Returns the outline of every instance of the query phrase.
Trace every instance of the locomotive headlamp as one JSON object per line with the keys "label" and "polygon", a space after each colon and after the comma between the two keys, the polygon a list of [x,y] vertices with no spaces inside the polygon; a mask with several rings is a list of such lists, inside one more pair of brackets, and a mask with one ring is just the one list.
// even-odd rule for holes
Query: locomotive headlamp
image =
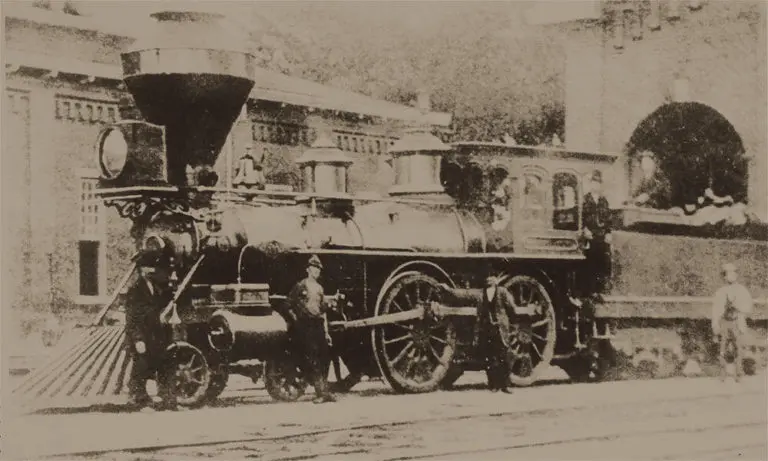
{"label": "locomotive headlamp", "polygon": [[113,179],[120,175],[126,164],[128,156],[128,144],[122,132],[114,128],[110,128],[101,133],[98,143],[98,148],[99,162],[102,176],[108,179]]}
{"label": "locomotive headlamp", "polygon": [[100,169],[102,187],[160,186],[168,184],[166,163],[164,128],[140,121],[120,121],[102,129],[98,135],[95,147]]}

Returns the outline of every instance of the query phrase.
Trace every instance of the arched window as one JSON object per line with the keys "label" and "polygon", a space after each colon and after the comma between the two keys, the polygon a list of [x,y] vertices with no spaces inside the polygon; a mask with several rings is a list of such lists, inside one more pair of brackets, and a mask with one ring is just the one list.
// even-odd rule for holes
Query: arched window
{"label": "arched window", "polygon": [[579,191],[578,178],[575,174],[567,172],[559,172],[553,176],[552,190],[553,210],[553,228],[564,230],[578,230],[578,217]]}
{"label": "arched window", "polygon": [[547,204],[547,192],[545,182],[546,180],[544,172],[537,169],[530,169],[524,171],[520,187],[522,188],[522,210],[523,220],[531,222],[536,225],[549,226],[549,207]]}
{"label": "arched window", "polygon": [[535,209],[540,209],[544,208],[545,202],[545,192],[543,184],[543,178],[538,174],[531,172],[527,172],[524,174],[523,193],[523,204],[524,208]]}

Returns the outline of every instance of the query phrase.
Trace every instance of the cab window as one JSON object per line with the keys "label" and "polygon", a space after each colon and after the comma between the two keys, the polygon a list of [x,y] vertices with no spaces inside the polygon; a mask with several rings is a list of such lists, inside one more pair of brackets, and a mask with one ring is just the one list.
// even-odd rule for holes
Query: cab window
{"label": "cab window", "polygon": [[578,179],[575,174],[562,172],[554,175],[552,186],[553,210],[553,228],[563,230],[578,230],[578,206],[579,202]]}
{"label": "cab window", "polygon": [[522,187],[522,204],[523,218],[527,221],[531,221],[543,225],[547,225],[547,221],[546,190],[544,184],[544,178],[539,174],[535,172],[525,172],[523,176]]}

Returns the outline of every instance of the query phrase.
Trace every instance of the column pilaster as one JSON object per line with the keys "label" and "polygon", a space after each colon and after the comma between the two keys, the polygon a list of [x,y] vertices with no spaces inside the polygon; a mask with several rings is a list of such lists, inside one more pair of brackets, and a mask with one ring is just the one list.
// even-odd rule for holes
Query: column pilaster
{"label": "column pilaster", "polygon": [[56,217],[58,201],[55,186],[56,182],[71,179],[59,177],[56,174],[53,144],[55,135],[55,91],[47,88],[35,88],[30,91],[29,123],[30,129],[30,210],[31,246],[30,270],[31,274],[30,297],[33,308],[39,311],[50,309],[49,303],[51,290],[49,255],[53,255],[56,231]]}

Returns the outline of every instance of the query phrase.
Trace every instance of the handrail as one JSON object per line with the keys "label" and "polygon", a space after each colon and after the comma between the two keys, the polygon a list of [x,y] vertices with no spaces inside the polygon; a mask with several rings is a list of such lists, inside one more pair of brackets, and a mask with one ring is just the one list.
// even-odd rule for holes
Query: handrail
{"label": "handrail", "polygon": [[289,252],[299,254],[340,254],[360,256],[400,256],[447,259],[445,258],[468,259],[482,259],[487,258],[509,260],[566,260],[581,261],[585,259],[584,255],[580,253],[576,254],[570,253],[517,253],[513,252],[507,253],[490,252],[484,253],[425,252],[402,250],[344,249],[337,249],[309,248],[307,249],[299,249],[289,250]]}
{"label": "handrail", "polygon": [[121,194],[130,194],[134,196],[138,193],[149,192],[179,193],[185,190],[200,192],[226,193],[244,197],[250,197],[265,196],[270,197],[293,198],[296,202],[313,199],[332,199],[359,202],[398,203],[402,204],[423,205],[438,207],[456,208],[456,203],[443,203],[424,200],[402,199],[381,197],[369,198],[344,194],[324,194],[301,192],[273,191],[259,190],[247,190],[232,188],[210,187],[191,187],[183,189],[175,186],[130,186],[132,187],[108,188],[97,189],[94,194],[107,196]]}

